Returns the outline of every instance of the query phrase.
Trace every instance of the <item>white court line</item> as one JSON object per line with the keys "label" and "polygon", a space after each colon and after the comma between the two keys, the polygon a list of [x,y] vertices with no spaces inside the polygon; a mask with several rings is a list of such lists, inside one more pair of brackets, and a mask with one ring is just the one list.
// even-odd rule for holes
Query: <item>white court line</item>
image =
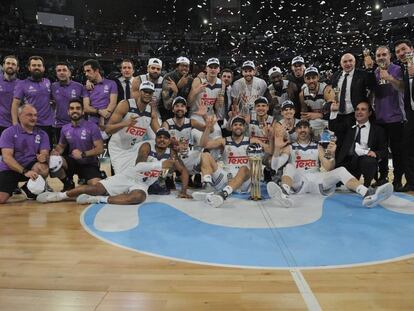
{"label": "white court line", "polygon": [[296,285],[301,295],[302,296],[309,311],[322,311],[322,309],[317,299],[313,293],[310,287],[306,281],[303,275],[299,269],[297,269],[293,268],[289,270]]}

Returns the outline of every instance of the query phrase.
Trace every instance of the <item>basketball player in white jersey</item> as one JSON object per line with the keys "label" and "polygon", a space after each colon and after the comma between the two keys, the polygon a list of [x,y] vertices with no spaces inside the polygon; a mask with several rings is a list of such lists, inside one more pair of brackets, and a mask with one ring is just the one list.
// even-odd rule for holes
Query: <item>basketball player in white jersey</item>
{"label": "basketball player in white jersey", "polygon": [[259,97],[264,95],[267,90],[267,86],[266,82],[262,79],[255,77],[256,73],[255,65],[253,61],[245,61],[242,66],[242,73],[243,77],[235,81],[232,87],[231,93],[233,106],[237,107],[239,114],[246,115],[253,110],[254,106],[254,101]]}
{"label": "basketball player in white jersey", "polygon": [[[208,128],[212,128],[214,120],[208,118],[205,130],[201,140],[202,146],[209,149],[215,149],[219,148],[223,150],[223,158],[224,166],[220,167],[210,153],[202,153],[201,158],[201,171],[203,176],[204,188],[204,192],[194,192],[193,197],[197,200],[203,200],[209,205],[213,207],[218,207],[223,204],[224,200],[235,190],[240,189],[241,192],[247,192],[250,187],[250,174],[248,157],[246,152],[250,142],[250,138],[244,135],[246,122],[244,118],[236,117],[231,122],[232,136],[224,138],[223,137],[213,140],[209,140],[208,136],[209,132]],[[214,190],[221,190],[218,193],[214,193]]]}
{"label": "basketball player in white jersey", "polygon": [[[155,89],[152,98],[151,104],[156,110],[160,124],[161,120],[159,110],[159,106],[161,103],[161,98],[163,78],[161,75],[162,65],[162,61],[157,58],[150,58],[148,62],[147,69],[147,74],[142,74],[136,77],[135,78],[132,83],[132,96],[137,98],[139,91],[139,87],[143,81],[149,81],[153,83]],[[148,128],[147,135],[149,139],[155,139],[155,133],[152,128]]]}
{"label": "basketball player in white jersey", "polygon": [[318,137],[324,129],[328,127],[328,120],[324,120],[324,109],[326,109],[325,103],[334,100],[334,94],[331,86],[323,82],[319,82],[319,73],[317,68],[313,67],[309,67],[305,69],[304,80],[305,84],[300,93],[299,98],[301,105],[301,119],[305,119],[309,121],[314,135]]}
{"label": "basketball player in white jersey", "polygon": [[186,167],[190,174],[199,173],[199,167],[201,152],[202,151],[193,149],[192,129],[194,128],[200,131],[204,131],[206,126],[202,123],[194,119],[185,118],[187,111],[187,101],[182,97],[177,97],[173,100],[172,107],[174,117],[166,120],[162,125],[162,127],[168,130],[171,135],[171,143],[173,148]]}
{"label": "basketball player in white jersey", "polygon": [[97,184],[80,186],[66,192],[46,192],[37,198],[38,201],[43,203],[50,202],[56,202],[76,198],[77,203],[82,204],[104,203],[117,204],[139,204],[145,201],[148,194],[148,189],[150,185],[154,183],[168,170],[175,170],[181,173],[183,185],[181,192],[177,196],[181,198],[192,198],[187,192],[188,180],[188,173],[180,160],[176,160],[174,152],[169,148],[170,142],[170,133],[161,127],[157,132],[155,141],[149,141],[145,142],[140,146],[136,160],[133,167],[123,172],[99,181]]}
{"label": "basketball player in white jersey", "polygon": [[[206,74],[205,78],[197,77],[193,80],[191,90],[188,97],[188,101],[190,108],[190,118],[204,124],[204,118],[197,113],[203,105],[207,110],[206,114],[209,116],[215,115],[215,111],[221,109],[224,105],[225,84],[217,77],[220,71],[220,61],[216,58],[209,58],[206,63]],[[216,122],[213,132],[209,135],[210,139],[214,139],[222,136],[220,126]],[[195,146],[199,144],[203,132],[197,129],[193,129],[193,137]]]}
{"label": "basketball player in white jersey", "polygon": [[[289,197],[290,194],[299,193],[320,193],[323,195],[328,195],[334,192],[338,182],[342,182],[348,189],[360,194],[363,198],[362,204],[367,207],[372,207],[392,195],[393,189],[392,185],[388,183],[375,189],[366,187],[343,167],[339,167],[335,169],[335,157],[336,145],[334,142],[330,142],[326,150],[321,146],[311,140],[311,131],[309,122],[305,120],[300,120],[296,126],[297,140],[290,145],[283,139],[282,135],[275,134],[275,148],[272,160],[272,168],[276,170],[285,165],[280,187],[274,182],[267,183],[267,190],[270,197],[283,206],[287,207],[291,207],[293,203]],[[320,172],[321,167],[325,168],[326,172]]]}
{"label": "basketball player in white jersey", "polygon": [[281,104],[286,100],[290,99],[294,97],[294,91],[293,84],[288,80],[283,79],[282,71],[279,67],[275,66],[270,68],[268,72],[269,79],[271,83],[267,86],[271,100],[269,107],[271,113],[275,118],[276,120],[280,120],[282,118],[281,113]]}
{"label": "basketball player in white jersey", "polygon": [[154,84],[148,80],[140,84],[138,97],[122,101],[118,104],[107,125],[105,131],[112,136],[108,144],[108,148],[112,165],[114,169],[115,175],[134,165],[134,162],[139,145],[144,139],[145,135],[150,126],[155,133],[159,129],[160,125],[158,121],[158,117],[155,110],[150,104],[154,91]]}

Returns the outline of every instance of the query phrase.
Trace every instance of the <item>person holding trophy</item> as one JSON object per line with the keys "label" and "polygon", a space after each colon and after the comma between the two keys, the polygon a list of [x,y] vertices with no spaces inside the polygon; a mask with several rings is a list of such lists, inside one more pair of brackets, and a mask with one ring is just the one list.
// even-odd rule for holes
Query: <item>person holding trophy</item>
{"label": "person holding trophy", "polygon": [[[394,176],[393,181],[394,187],[397,189],[401,188],[402,177],[404,173],[403,160],[403,129],[405,116],[403,109],[403,93],[404,89],[403,74],[401,66],[391,63],[391,54],[388,46],[381,46],[376,49],[375,56],[375,60],[378,66],[371,74],[375,77],[376,84],[373,90],[374,94],[374,101],[376,124],[382,127],[391,150],[394,170],[393,171]],[[388,181],[388,155],[379,164],[379,176],[376,185],[382,185]],[[365,68],[373,68],[373,63],[371,58],[368,54],[364,59]]]}
{"label": "person holding trophy", "polygon": [[[275,150],[272,160],[272,168],[276,170],[286,165],[284,168],[280,186],[274,182],[267,183],[267,190],[269,195],[274,202],[284,207],[293,207],[293,202],[290,197],[291,194],[318,193],[325,195],[330,195],[335,191],[337,182],[342,182],[347,188],[359,194],[363,197],[363,205],[367,207],[372,207],[392,195],[393,189],[392,185],[388,183],[381,186],[376,189],[366,187],[356,178],[350,174],[346,168],[340,167],[335,168],[335,160],[336,144],[332,139],[325,148],[320,144],[315,143],[311,139],[311,131],[309,121],[305,120],[301,120],[296,124],[297,140],[290,144],[278,133],[275,134]],[[325,172],[319,171],[323,167]]]}

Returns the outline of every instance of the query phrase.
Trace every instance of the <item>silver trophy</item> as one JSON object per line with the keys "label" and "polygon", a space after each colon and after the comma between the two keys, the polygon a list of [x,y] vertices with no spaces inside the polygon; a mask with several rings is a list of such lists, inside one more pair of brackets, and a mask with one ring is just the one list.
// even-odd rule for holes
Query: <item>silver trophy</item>
{"label": "silver trophy", "polygon": [[[380,69],[383,70],[387,70],[388,66],[384,60],[381,60],[377,61],[377,63]],[[380,77],[379,84],[379,85],[383,85],[388,84],[388,81],[384,79],[381,79]]]}
{"label": "silver trophy", "polygon": [[249,159],[250,170],[251,178],[251,192],[250,199],[256,201],[262,199],[261,194],[260,183],[262,172],[262,160],[264,156],[264,152],[263,148],[260,144],[256,143],[251,143],[248,147],[246,152]]}

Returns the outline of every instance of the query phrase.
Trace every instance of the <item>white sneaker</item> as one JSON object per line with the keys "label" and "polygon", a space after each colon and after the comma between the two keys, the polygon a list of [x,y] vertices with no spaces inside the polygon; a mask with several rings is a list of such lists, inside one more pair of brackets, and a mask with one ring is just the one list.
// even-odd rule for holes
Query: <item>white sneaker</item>
{"label": "white sneaker", "polygon": [[208,194],[205,199],[205,203],[206,203],[210,206],[216,208],[220,207],[224,202],[224,198],[221,195],[212,193],[210,194]]}
{"label": "white sneaker", "polygon": [[56,202],[63,201],[63,199],[59,194],[61,193],[57,192],[51,192],[47,191],[38,195],[36,199],[39,202],[43,203],[52,202]]}
{"label": "white sneaker", "polygon": [[268,182],[267,185],[267,191],[270,197],[276,201],[280,203],[281,206],[288,208],[293,206],[293,202],[292,201],[287,194],[283,191],[281,187],[280,187],[274,182]]}
{"label": "white sneaker", "polygon": [[94,196],[86,194],[82,194],[77,197],[76,202],[79,204],[88,204],[99,203],[100,197],[101,196]]}
{"label": "white sneaker", "polygon": [[366,207],[371,208],[383,201],[389,198],[393,193],[393,186],[390,182],[380,186],[376,188],[374,193],[369,190],[373,190],[372,188],[368,190],[367,194],[364,196],[362,204]]}
{"label": "white sneaker", "polygon": [[196,191],[191,194],[194,200],[199,201],[205,201],[207,196],[215,193],[213,192],[215,191],[210,192]]}

